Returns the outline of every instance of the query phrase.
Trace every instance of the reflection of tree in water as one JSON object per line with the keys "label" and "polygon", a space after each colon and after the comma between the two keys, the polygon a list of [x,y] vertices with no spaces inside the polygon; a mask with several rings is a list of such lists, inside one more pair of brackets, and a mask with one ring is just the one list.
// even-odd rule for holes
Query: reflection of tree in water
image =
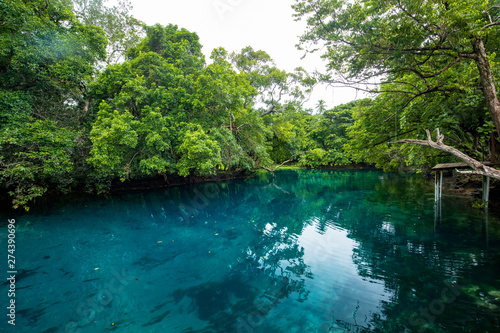
{"label": "reflection of tree in water", "polygon": [[[359,274],[367,278],[383,280],[385,287],[393,292],[395,298],[389,303],[382,303],[383,312],[388,320],[373,319],[374,326],[384,331],[417,330],[423,327],[433,330],[449,331],[462,330],[466,327],[477,329],[485,323],[477,324],[477,318],[494,316],[485,314],[484,310],[472,304],[473,300],[462,291],[458,301],[446,305],[444,310],[435,315],[428,309],[432,302],[441,298],[444,290],[449,290],[454,282],[466,285],[473,275],[477,276],[480,271],[491,277],[491,261],[485,248],[484,233],[484,224],[471,223],[471,218],[475,217],[466,213],[459,216],[452,213],[463,211],[464,200],[447,201],[442,223],[434,225],[432,206],[428,197],[423,196],[427,185],[415,180],[409,186],[389,180],[381,183],[365,199],[369,204],[360,206],[346,212],[341,225],[349,231],[349,236],[360,244],[353,254],[353,261],[358,267]],[[415,324],[415,312],[421,321]],[[496,302],[491,299],[485,302]]]}
{"label": "reflection of tree in water", "polygon": [[[269,183],[268,187],[271,191],[267,200],[265,196],[260,196],[261,206],[267,211],[264,215],[270,221],[274,222],[270,227],[276,236],[283,239],[275,248],[279,249],[288,237],[294,237],[301,234],[305,227],[314,224],[320,233],[330,226],[331,219],[321,216],[317,220],[318,212],[330,210],[330,217],[345,210],[349,209],[357,199],[350,198],[346,203],[343,192],[362,191],[373,186],[371,176],[364,178],[365,173],[322,172],[302,172],[282,173],[278,174],[274,182]],[[268,251],[266,247],[256,257],[268,257],[268,275],[273,276],[277,271],[280,276],[292,273],[297,273],[312,279],[313,274],[303,259],[304,248],[293,249],[301,253],[300,259],[289,261],[292,265],[285,269],[283,267],[282,256],[284,251]],[[353,313],[352,323],[335,317],[334,313],[325,315],[327,322],[320,327],[315,327],[321,332],[328,332],[332,329],[348,332],[362,332],[368,329],[356,323],[356,309],[352,309]],[[299,293],[297,301],[306,301],[309,293],[306,289],[305,293]],[[364,181],[353,182],[353,178],[360,178]],[[367,172],[370,176],[372,172]],[[287,179],[299,177],[296,179]]]}
{"label": "reflection of tree in water", "polygon": [[[299,234],[314,216],[316,230],[321,233],[334,224],[348,230],[349,237],[359,244],[354,251],[353,260],[361,277],[383,282],[388,294],[394,295],[390,301],[380,301],[380,313],[374,313],[371,319],[360,325],[337,318],[332,313],[331,323],[322,325],[322,331],[327,332],[334,327],[349,332],[380,331],[417,331],[424,326],[432,330],[441,326],[445,330],[462,330],[466,327],[488,329],[488,323],[475,324],[476,318],[490,318],[493,322],[499,319],[488,310],[500,305],[499,301],[487,295],[487,290],[497,291],[500,287],[498,282],[487,281],[484,286],[470,286],[471,281],[498,275],[492,263],[498,260],[489,256],[484,241],[486,232],[484,224],[470,222],[477,219],[478,212],[463,210],[468,201],[460,199],[448,200],[444,206],[443,217],[439,224],[435,226],[432,187],[421,178],[406,178],[403,183],[400,177],[374,172],[339,173],[334,171],[277,174],[275,184],[285,192],[294,194],[282,198],[290,204],[287,209],[302,225],[293,226]],[[421,315],[420,308],[427,309],[433,300],[440,298],[444,289],[458,284],[468,287],[462,290],[458,301],[446,305],[446,310],[436,316],[428,311]],[[423,319],[416,327],[411,325],[414,314]],[[274,220],[278,225],[287,225],[283,218],[275,215]],[[280,206],[275,195],[272,204]]]}
{"label": "reflection of tree in water", "polygon": [[[268,247],[258,248],[260,252],[255,257],[267,257],[267,267],[268,275],[272,276],[277,273],[280,277],[291,273],[295,273],[309,278],[313,278],[313,273],[303,260],[304,249],[294,245],[293,251],[301,253],[299,260],[293,259],[288,262],[289,266],[284,269],[283,260],[283,255],[286,251],[281,250],[282,245],[290,237],[294,240],[296,236],[301,234],[306,227],[314,224],[320,233],[324,232],[330,225],[331,219],[324,216],[318,216],[318,212],[330,210],[329,218],[335,213],[344,214],[343,210],[348,210],[353,204],[353,197],[346,201],[346,196],[342,194],[354,191],[362,191],[367,188],[373,187],[371,177],[365,177],[367,173],[371,176],[372,172],[360,173],[338,172],[320,171],[322,172],[285,172],[277,174],[276,180],[268,185],[268,197],[260,195],[259,199],[261,203],[260,207],[265,210],[266,219],[274,223],[269,226],[276,237],[283,238],[272,251],[268,251]],[[362,332],[367,329],[362,326],[356,324],[356,309],[352,309],[353,313],[353,324],[335,317],[335,313],[326,313],[327,322],[317,329],[321,332],[327,332],[331,329],[340,330],[347,332]],[[297,301],[306,301],[309,291],[298,294]],[[296,258],[286,254],[285,258]]]}
{"label": "reflection of tree in water", "polygon": [[[289,233],[290,221],[274,210],[278,207],[301,201],[296,196],[273,186],[263,188],[259,185],[246,191],[242,189],[238,196],[238,202],[232,200],[223,204],[228,205],[224,210],[230,215],[232,210],[247,211],[254,215],[254,228],[262,235],[257,243],[251,244],[247,247],[246,251],[232,266],[231,271],[223,281],[207,283],[184,290],[177,290],[174,294],[175,302],[180,302],[186,297],[191,298],[192,311],[197,311],[199,318],[210,323],[210,328],[217,332],[234,332],[249,327],[260,326],[265,318],[282,300],[294,295],[299,301],[307,299],[308,292],[305,288],[305,279],[311,276],[310,269],[304,264],[303,259],[304,252],[298,245],[293,233]],[[301,230],[300,225],[295,226]],[[257,207],[259,211],[253,211]]]}
{"label": "reflection of tree in water", "polygon": [[[249,249],[249,255],[242,259],[234,268],[232,272],[223,281],[207,283],[184,290],[178,290],[173,294],[177,303],[187,296],[192,299],[192,310],[197,312],[200,319],[210,322],[210,328],[217,332],[236,332],[239,325],[254,325],[256,321],[261,321],[283,299],[289,297],[292,293],[296,293],[298,298],[306,297],[307,292],[304,288],[304,279],[308,270],[302,265],[290,265],[285,268],[277,267],[273,255],[265,259],[259,257]],[[289,257],[290,261],[300,261],[301,253],[292,248],[285,247],[284,251],[278,250],[274,253],[282,259]]]}
{"label": "reflection of tree in water", "polygon": [[[193,208],[190,226],[208,222],[228,220],[251,225],[247,232],[252,232],[254,236],[239,236],[238,231],[222,230],[220,235],[243,243],[246,252],[233,261],[231,270],[224,279],[174,292],[176,303],[188,299],[192,309],[200,318],[209,322],[213,331],[235,331],[239,328],[258,327],[258,331],[282,331],[283,322],[274,324],[264,320],[272,310],[273,321],[279,304],[289,297],[304,302],[310,297],[305,281],[314,274],[304,260],[304,249],[298,245],[297,239],[309,225],[322,235],[331,227],[342,227],[357,244],[352,258],[361,277],[383,282],[388,295],[393,295],[392,300],[380,302],[379,310],[368,319],[355,317],[356,309],[349,309],[354,315],[350,319],[325,309],[325,320],[318,332],[338,331],[351,332],[377,331],[382,332],[418,331],[419,327],[408,324],[412,315],[438,298],[446,284],[456,281],[464,285],[482,275],[491,276],[499,275],[491,267],[486,249],[481,249],[484,235],[483,225],[471,223],[471,215],[453,215],[454,211],[463,211],[463,202],[456,200],[444,204],[443,218],[439,225],[434,225],[432,188],[420,180],[409,179],[405,182],[378,172],[346,172],[326,171],[290,172],[277,172],[274,181],[266,177],[232,181],[219,185],[217,196],[209,200],[208,207],[214,206],[218,209]],[[458,301],[446,305],[446,311],[436,317],[434,327],[441,325],[447,330],[462,329],[476,317],[494,318],[482,307],[471,305],[475,300],[462,291]],[[198,193],[205,193],[204,184],[157,199],[158,203],[150,206],[161,207],[151,216],[173,215],[171,203],[181,200],[194,207],[191,200]],[[500,237],[490,234],[490,247]],[[207,228],[218,228],[209,224]]]}

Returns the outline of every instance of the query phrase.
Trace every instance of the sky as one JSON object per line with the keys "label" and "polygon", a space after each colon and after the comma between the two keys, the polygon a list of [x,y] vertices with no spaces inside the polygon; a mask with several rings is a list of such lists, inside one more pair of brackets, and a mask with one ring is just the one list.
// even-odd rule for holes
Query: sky
{"label": "sky", "polygon": [[[159,23],[163,25],[175,24],[192,32],[196,32],[200,38],[200,42],[203,46],[202,50],[208,60],[213,49],[219,47],[223,47],[230,52],[238,52],[246,46],[251,46],[255,50],[262,50],[268,53],[274,60],[278,68],[291,72],[297,67],[303,67],[308,71],[321,70],[325,67],[319,55],[311,54],[301,61],[304,51],[297,50],[296,45],[299,41],[299,37],[305,30],[305,23],[294,21],[293,15],[294,11],[291,6],[295,1],[289,0],[131,0],[133,16],[149,25]],[[310,99],[304,106],[315,109],[318,99],[324,99],[328,108],[364,97],[353,89],[335,89],[319,86],[315,90]]]}

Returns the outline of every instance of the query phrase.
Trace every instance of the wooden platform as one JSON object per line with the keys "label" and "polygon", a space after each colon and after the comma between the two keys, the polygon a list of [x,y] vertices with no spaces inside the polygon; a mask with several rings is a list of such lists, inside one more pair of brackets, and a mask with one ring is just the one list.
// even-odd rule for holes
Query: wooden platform
{"label": "wooden platform", "polygon": [[[454,163],[438,164],[431,169],[436,172],[435,175],[435,201],[438,202],[442,197],[443,172],[443,171],[448,170],[462,169],[467,168],[472,168],[464,162],[460,163]],[[487,205],[489,200],[490,180],[490,176],[482,176],[482,199]],[[480,162],[486,166],[490,166],[497,165],[490,162]],[[439,176],[437,175],[439,171]]]}
{"label": "wooden platform", "polygon": [[[461,162],[463,163],[451,163],[439,164],[433,167],[432,170],[438,171],[439,170],[444,170],[459,169],[470,168],[470,166],[465,163]],[[494,165],[490,162],[480,162],[483,164],[487,166],[491,166]]]}

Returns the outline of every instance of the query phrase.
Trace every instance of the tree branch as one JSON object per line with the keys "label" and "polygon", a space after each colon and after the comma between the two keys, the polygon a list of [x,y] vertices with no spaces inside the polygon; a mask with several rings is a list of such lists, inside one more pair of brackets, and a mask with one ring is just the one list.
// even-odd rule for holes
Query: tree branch
{"label": "tree branch", "polygon": [[279,165],[273,168],[269,168],[264,166],[260,166],[260,168],[261,168],[268,171],[272,173],[273,179],[274,177],[274,172],[281,167],[286,164],[293,161],[295,156],[303,154],[310,152],[309,149],[308,151],[300,152],[296,154],[292,155],[290,159],[285,161]]}
{"label": "tree branch", "polygon": [[263,112],[260,116],[261,118],[271,113],[276,112],[278,111],[275,111],[275,107],[276,105],[274,104],[270,106],[270,108]]}
{"label": "tree branch", "polygon": [[425,94],[434,92],[439,91],[439,87],[432,87],[434,88],[430,88],[427,90],[416,94],[408,100],[406,101],[404,105],[395,112],[389,117],[382,122],[384,123],[388,121],[393,118],[396,114],[406,108],[412,101],[421,96]]}
{"label": "tree branch", "polygon": [[500,22],[496,21],[498,22],[493,22],[482,27],[481,30],[482,31],[483,31],[493,26],[500,25]]}
{"label": "tree branch", "polygon": [[443,143],[444,135],[441,135],[439,129],[437,129],[437,136],[436,141],[433,141],[430,131],[426,129],[427,136],[427,140],[407,139],[396,141],[391,144],[399,144],[404,143],[415,144],[424,146],[428,146],[432,148],[440,150],[450,154],[458,158],[462,161],[466,163],[469,167],[473,169],[472,171],[458,171],[462,173],[474,174],[491,177],[500,180],[500,170],[495,169],[484,164],[474,159],[455,148],[447,145]]}
{"label": "tree branch", "polygon": [[[399,137],[397,136],[402,136],[413,132],[417,130],[416,129],[412,129],[414,130],[411,130],[395,135],[385,139],[384,140],[372,145],[371,144],[371,148],[377,147],[377,146],[385,143],[392,139]],[[391,143],[393,142],[388,142]]]}
{"label": "tree branch", "polygon": [[252,127],[251,123],[245,123],[241,125],[236,128],[236,131],[239,131],[241,127],[248,125],[249,126],[253,129],[253,125]]}

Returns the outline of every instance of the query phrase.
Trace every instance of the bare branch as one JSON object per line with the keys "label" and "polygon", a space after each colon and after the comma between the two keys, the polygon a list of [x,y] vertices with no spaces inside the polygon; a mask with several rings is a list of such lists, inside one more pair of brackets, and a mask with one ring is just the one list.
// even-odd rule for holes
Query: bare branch
{"label": "bare branch", "polygon": [[279,110],[276,111],[275,108],[276,105],[274,104],[270,106],[270,108],[260,115],[261,118],[271,113],[281,111]]}
{"label": "bare branch", "polygon": [[417,130],[415,129],[407,131],[406,132],[395,135],[385,139],[384,140],[372,145],[371,147],[373,148],[385,143],[392,139],[397,138],[399,136],[405,135],[413,132]]}
{"label": "bare branch", "polygon": [[340,88],[351,88],[356,90],[365,92],[370,93],[399,93],[403,94],[418,95],[414,92],[402,90],[387,90],[365,89],[354,85],[356,84],[351,84],[339,81],[324,81],[329,85],[333,87]]}
{"label": "bare branch", "polygon": [[430,88],[427,90],[414,95],[414,96],[405,102],[405,104],[396,111],[389,117],[382,122],[384,123],[388,121],[393,118],[396,114],[404,109],[414,100],[422,95],[434,92],[440,91],[439,87],[432,87],[434,88]]}
{"label": "bare branch", "polygon": [[441,70],[436,73],[435,73],[431,75],[426,75],[423,77],[428,78],[432,78],[438,76],[443,73],[447,70],[454,66],[456,64],[461,60],[461,57],[459,55],[455,60],[450,63]]}
{"label": "bare branch", "polygon": [[391,144],[399,144],[404,143],[415,144],[424,146],[428,146],[432,148],[440,150],[450,154],[458,158],[462,161],[466,163],[469,167],[473,169],[472,171],[467,171],[467,173],[480,175],[487,176],[500,180],[500,170],[495,169],[484,164],[478,161],[467,155],[455,148],[447,145],[443,143],[444,137],[437,128],[437,136],[436,141],[433,141],[430,131],[426,129],[427,136],[427,140],[407,139],[396,141]]}
{"label": "bare branch", "polygon": [[493,22],[481,28],[481,31],[483,31],[493,26],[500,25],[500,23],[498,20],[497,22]]}
{"label": "bare branch", "polygon": [[274,177],[274,172],[281,167],[286,164],[293,161],[294,160],[293,158],[298,155],[302,155],[306,153],[308,153],[311,151],[307,150],[309,151],[300,152],[296,154],[292,155],[290,159],[285,161],[279,165],[273,168],[269,168],[264,166],[260,166],[260,168],[264,169],[272,173],[273,179]]}
{"label": "bare branch", "polygon": [[252,123],[245,123],[241,125],[236,128],[236,131],[239,131],[241,127],[248,125],[249,126],[252,128],[254,127],[250,124]]}

